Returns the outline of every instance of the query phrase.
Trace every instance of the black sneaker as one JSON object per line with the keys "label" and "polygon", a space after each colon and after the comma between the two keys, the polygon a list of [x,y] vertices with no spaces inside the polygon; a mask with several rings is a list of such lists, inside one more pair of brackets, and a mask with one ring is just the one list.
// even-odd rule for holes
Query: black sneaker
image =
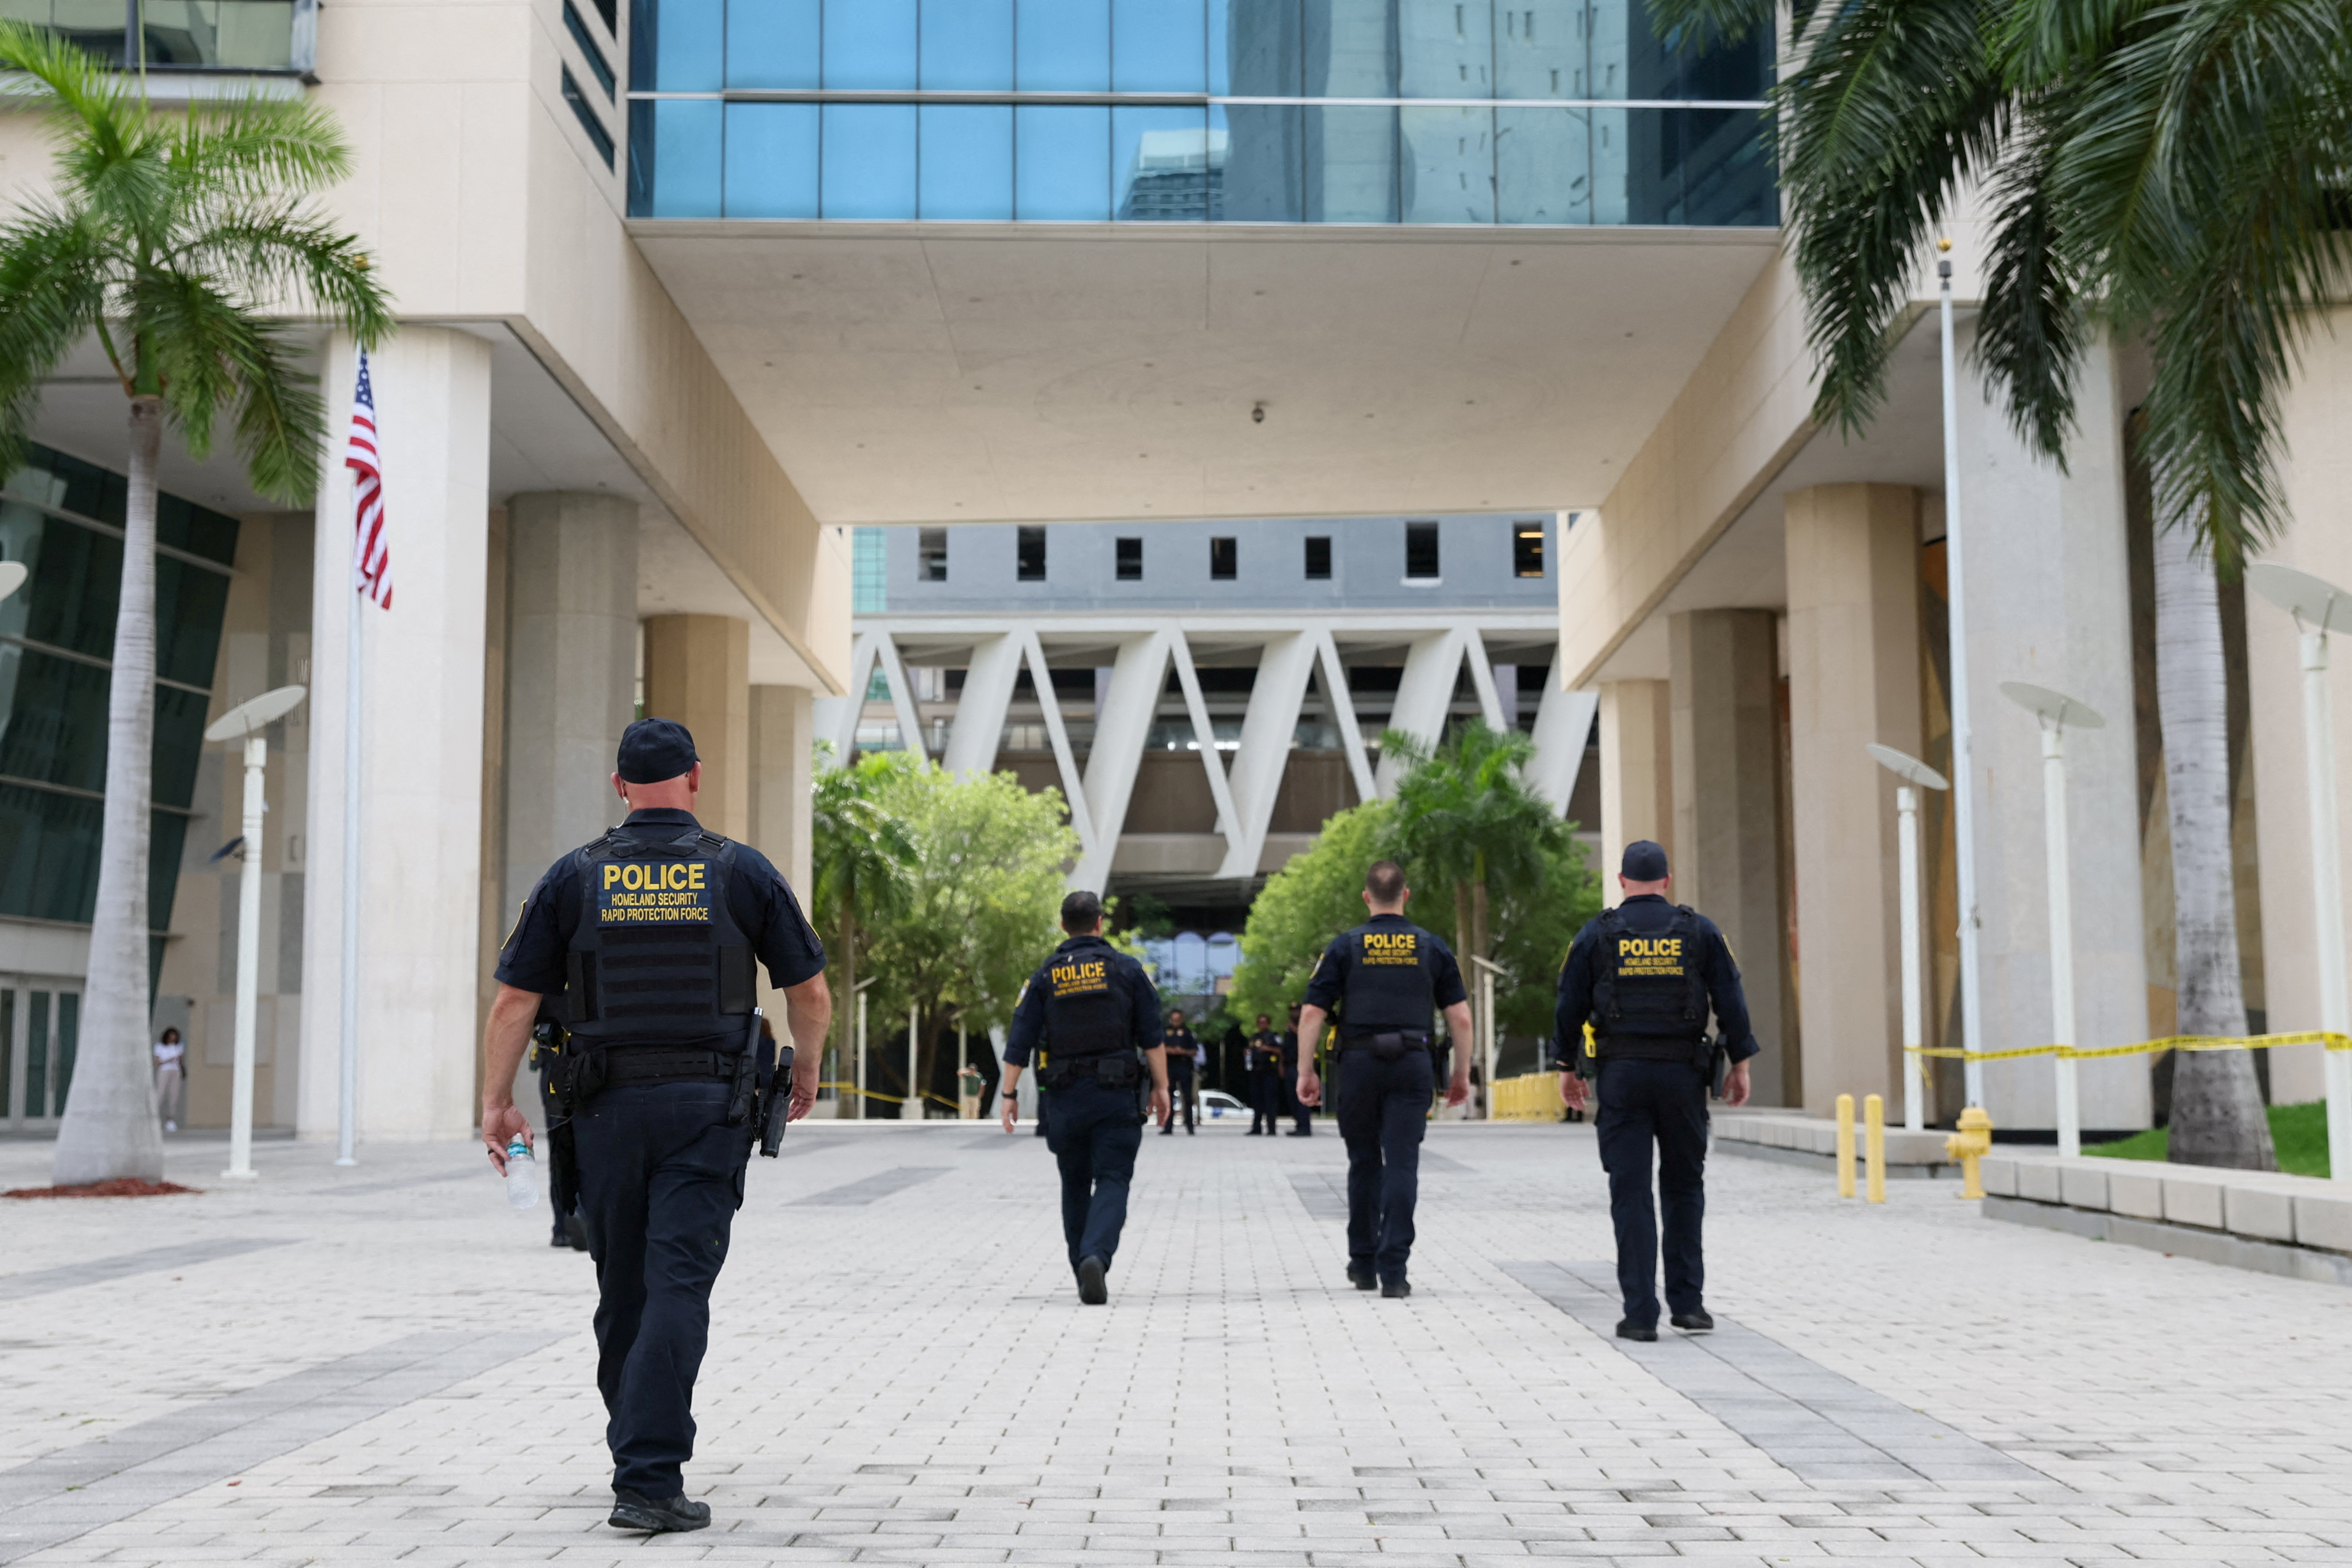
{"label": "black sneaker", "polygon": [[1705,1333],[1712,1331],[1715,1325],[1711,1315],[1702,1308],[1687,1312],[1674,1312],[1670,1318],[1671,1327],[1689,1333]]}
{"label": "black sneaker", "polygon": [[1378,1286],[1378,1280],[1373,1270],[1368,1268],[1362,1268],[1350,1264],[1347,1269],[1348,1278],[1357,1289],[1366,1291],[1375,1289]]}
{"label": "black sneaker", "polygon": [[1616,1325],[1615,1333],[1618,1338],[1642,1342],[1654,1342],[1658,1337],[1654,1326],[1639,1325],[1627,1319],[1622,1321]]}
{"label": "black sneaker", "polygon": [[1076,1271],[1080,1300],[1088,1305],[1102,1305],[1108,1302],[1107,1266],[1101,1258],[1090,1256],[1081,1259]]}
{"label": "black sneaker", "polygon": [[1381,1295],[1385,1299],[1407,1299],[1412,1293],[1412,1287],[1407,1279],[1400,1279],[1392,1281],[1383,1282],[1380,1286]]}
{"label": "black sneaker", "polygon": [[1174,1130],[1171,1126],[1164,1127],[1160,1130],[1160,1135],[1166,1136],[1172,1135]]}
{"label": "black sneaker", "polygon": [[607,1523],[613,1528],[656,1533],[697,1531],[708,1527],[712,1518],[709,1504],[680,1496],[658,1500],[615,1488],[615,1501]]}
{"label": "black sneaker", "polygon": [[569,1246],[573,1251],[583,1252],[589,1251],[589,1243],[583,1217],[575,1211],[566,1216],[565,1225]]}

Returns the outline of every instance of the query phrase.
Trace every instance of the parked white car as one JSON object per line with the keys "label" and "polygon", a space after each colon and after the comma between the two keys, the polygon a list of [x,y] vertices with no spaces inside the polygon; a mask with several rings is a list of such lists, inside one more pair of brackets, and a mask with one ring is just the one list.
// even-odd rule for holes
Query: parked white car
{"label": "parked white car", "polygon": [[1200,1112],[1203,1119],[1212,1121],[1230,1117],[1248,1118],[1251,1114],[1250,1107],[1226,1091],[1211,1089],[1198,1091]]}

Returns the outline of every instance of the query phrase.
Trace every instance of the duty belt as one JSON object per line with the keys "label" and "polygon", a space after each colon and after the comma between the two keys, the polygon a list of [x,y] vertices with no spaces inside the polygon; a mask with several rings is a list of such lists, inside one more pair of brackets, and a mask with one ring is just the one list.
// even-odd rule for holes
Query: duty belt
{"label": "duty belt", "polygon": [[610,1086],[732,1079],[737,1069],[735,1056],[702,1047],[668,1046],[611,1047],[599,1053],[604,1059],[604,1086]]}
{"label": "duty belt", "polygon": [[1341,1053],[1360,1049],[1369,1050],[1376,1059],[1385,1062],[1402,1059],[1409,1051],[1416,1048],[1426,1049],[1433,1037],[1426,1031],[1400,1030],[1396,1031],[1370,1031],[1342,1035]]}

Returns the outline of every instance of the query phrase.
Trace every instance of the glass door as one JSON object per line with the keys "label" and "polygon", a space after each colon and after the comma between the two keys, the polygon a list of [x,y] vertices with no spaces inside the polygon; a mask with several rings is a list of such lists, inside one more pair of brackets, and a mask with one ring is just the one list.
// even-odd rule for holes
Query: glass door
{"label": "glass door", "polygon": [[74,1069],[78,1046],[80,993],[70,983],[40,977],[0,976],[0,1128],[16,1131],[52,1131],[63,1111]]}

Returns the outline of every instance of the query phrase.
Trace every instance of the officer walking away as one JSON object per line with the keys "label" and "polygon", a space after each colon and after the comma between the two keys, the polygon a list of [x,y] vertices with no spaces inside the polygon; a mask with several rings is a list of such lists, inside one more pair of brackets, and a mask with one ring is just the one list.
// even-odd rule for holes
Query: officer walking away
{"label": "officer walking away", "polygon": [[1255,1017],[1255,1029],[1246,1047],[1247,1079],[1253,1119],[1249,1135],[1275,1135],[1282,1089],[1280,1074],[1281,1058],[1279,1038],[1270,1029],[1270,1016],[1262,1013]]}
{"label": "officer walking away", "polygon": [[[1300,1005],[1294,1003],[1288,1007],[1288,1026],[1278,1037],[1279,1061],[1279,1079],[1288,1103],[1286,1109],[1294,1119],[1294,1126],[1286,1135],[1304,1137],[1313,1133],[1313,1110],[1297,1096],[1297,1066],[1301,1058]],[[1313,1050],[1311,1045],[1306,1048],[1306,1058],[1311,1067],[1313,1061]]]}
{"label": "officer walking away", "polygon": [[1181,1008],[1169,1010],[1163,1037],[1167,1075],[1171,1106],[1161,1117],[1160,1134],[1173,1135],[1175,1116],[1181,1111],[1187,1136],[1195,1135],[1197,1109],[1194,1089],[1195,1053],[1199,1044]]}
{"label": "officer walking away", "polygon": [[[1650,1185],[1654,1145],[1658,1206],[1663,1208],[1665,1300],[1673,1327],[1694,1333],[1709,1331],[1714,1322],[1704,1305],[1702,1234],[1708,1094],[1717,1051],[1728,1059],[1721,1097],[1730,1107],[1744,1104],[1749,1094],[1748,1059],[1758,1052],[1735,959],[1717,926],[1687,907],[1668,902],[1668,858],[1660,845],[1643,839],[1626,846],[1618,876],[1624,901],[1590,922],[1574,941],[1559,979],[1554,1047],[1564,1105],[1581,1110],[1590,1099],[1585,1076],[1597,1073],[1596,1139],[1609,1180],[1623,1313],[1616,1335],[1642,1342],[1656,1340],[1659,1229]],[[1710,1009],[1719,1028],[1719,1046],[1708,1045],[1707,1021]],[[1595,1034],[1591,1055],[1581,1043],[1588,1020]]]}
{"label": "officer walking away", "polygon": [[1082,1303],[1100,1306],[1108,1301],[1107,1275],[1121,1236],[1149,1095],[1149,1114],[1164,1119],[1169,1111],[1169,1085],[1158,994],[1139,962],[1113,948],[1101,933],[1103,912],[1098,895],[1081,889],[1066,895],[1060,910],[1066,939],[1024,985],[1007,1037],[1002,1088],[1003,1129],[1013,1131],[1013,1097],[1024,1070],[1042,1047],[1039,1079],[1050,1092],[1043,1108],[1046,1136],[1059,1168],[1065,1235]]}
{"label": "officer walking away", "polygon": [[[1349,1157],[1348,1277],[1359,1290],[1379,1287],[1384,1299],[1410,1296],[1407,1264],[1414,1237],[1418,1157],[1433,1099],[1432,1018],[1442,1008],[1455,1053],[1445,1103],[1457,1106],[1467,1099],[1471,1023],[1465,985],[1455,957],[1438,937],[1404,919],[1410,891],[1400,866],[1384,859],[1370,867],[1362,897],[1371,919],[1334,939],[1309,980],[1298,1026],[1301,1040],[1319,1039],[1328,1017],[1336,1016],[1339,1038],[1336,1074],[1338,1121]],[[1309,1108],[1321,1105],[1323,1089],[1309,1049],[1299,1052],[1297,1098]]]}
{"label": "officer walking away", "polygon": [[581,1208],[601,1292],[594,1321],[614,1472],[613,1527],[655,1532],[701,1529],[711,1521],[709,1504],[685,1497],[682,1466],[693,1454],[692,1388],[707,1345],[709,1293],[724,1259],[757,1125],[741,1054],[753,1047],[755,960],[784,994],[788,1027],[798,1045],[787,1110],[796,1120],[814,1103],[831,1005],[822,948],[785,881],[758,850],[701,829],[692,813],[703,772],[688,731],[671,721],[646,718],[624,731],[612,784],[630,812],[621,825],[556,862],[529,895],[495,971],[499,988],[488,1017],[482,1136],[501,1173],[509,1139],[531,1137],[510,1090],[542,998],[560,994],[568,1037],[561,1101],[580,1167]]}

